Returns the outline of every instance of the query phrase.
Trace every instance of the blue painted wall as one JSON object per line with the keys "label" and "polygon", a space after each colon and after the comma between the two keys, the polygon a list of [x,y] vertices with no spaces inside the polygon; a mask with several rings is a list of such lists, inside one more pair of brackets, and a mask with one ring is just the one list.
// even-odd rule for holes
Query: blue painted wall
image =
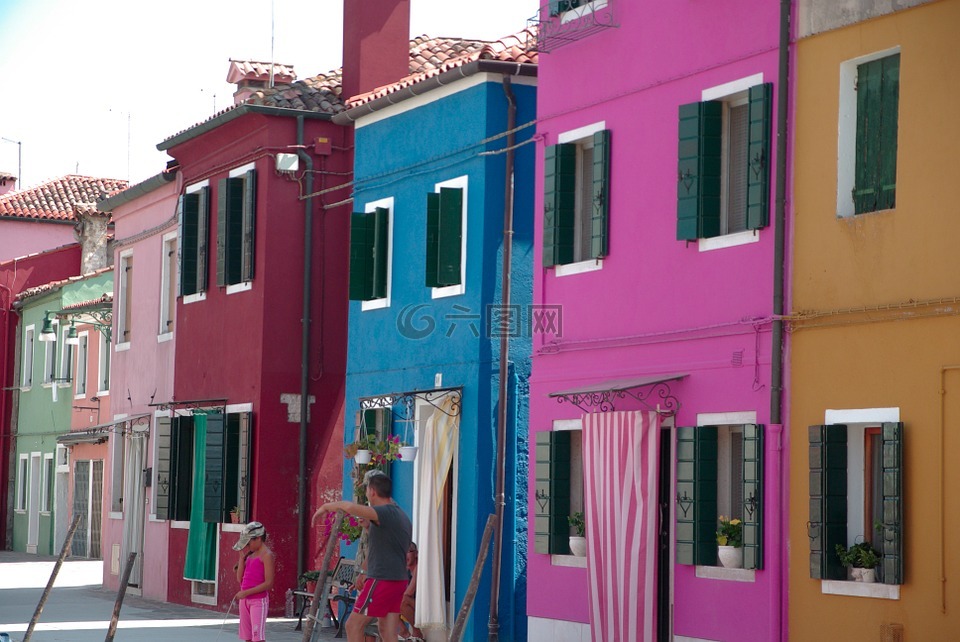
{"label": "blue painted wall", "polygon": [[[463,387],[457,496],[455,610],[459,609],[467,589],[488,515],[493,513],[500,337],[487,320],[488,306],[500,304],[506,154],[479,154],[505,148],[505,138],[486,141],[507,129],[507,102],[499,76],[489,76],[490,80],[356,129],[354,211],[363,211],[368,202],[394,197],[391,307],[361,312],[361,303],[350,301],[346,397],[347,441],[353,441],[352,425],[361,397],[434,388],[435,374],[442,374],[442,387]],[[510,336],[510,407],[508,425],[500,610],[501,640],[526,640],[527,444],[527,396],[532,342],[528,325],[532,296],[534,145],[525,145],[515,150],[514,227],[511,300],[516,309],[519,336]],[[467,263],[465,294],[434,300],[425,284],[426,193],[433,192],[436,183],[467,175]],[[490,595],[490,561],[489,556],[465,639],[486,640]],[[413,465],[393,463],[396,501],[412,513]],[[535,118],[536,87],[513,83],[519,125]],[[530,138],[533,126],[517,131],[517,144]],[[350,497],[349,461],[344,474],[345,496]]]}

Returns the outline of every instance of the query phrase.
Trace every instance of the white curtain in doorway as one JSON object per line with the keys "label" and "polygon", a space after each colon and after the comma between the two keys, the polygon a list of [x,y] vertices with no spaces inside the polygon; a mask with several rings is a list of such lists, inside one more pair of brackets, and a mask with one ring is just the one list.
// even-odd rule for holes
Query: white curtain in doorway
{"label": "white curtain in doorway", "polygon": [[420,629],[447,629],[444,570],[443,521],[442,509],[443,489],[449,475],[459,432],[459,415],[453,418],[453,402],[448,395],[428,419],[421,434],[417,483],[420,495],[416,532],[414,538],[418,545],[419,556],[417,576],[417,593],[415,623]]}
{"label": "white curtain in doorway", "polygon": [[659,448],[659,415],[655,412],[630,411],[586,414],[583,431],[584,490],[585,500],[589,605],[592,642],[635,642],[652,640],[655,617],[655,580],[657,541],[657,480]]}
{"label": "white curtain in doorway", "polygon": [[124,566],[131,551],[137,554],[129,580],[129,585],[141,586],[143,522],[144,508],[143,466],[145,453],[146,435],[142,433],[133,433],[125,438],[127,450],[125,458],[123,508],[124,517],[123,526],[123,543],[121,563]]}

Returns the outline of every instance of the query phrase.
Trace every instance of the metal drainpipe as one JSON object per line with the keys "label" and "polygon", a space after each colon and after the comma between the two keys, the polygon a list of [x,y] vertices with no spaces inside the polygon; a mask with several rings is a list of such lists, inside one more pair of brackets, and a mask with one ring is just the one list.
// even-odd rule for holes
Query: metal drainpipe
{"label": "metal drainpipe", "polygon": [[[771,394],[770,423],[781,426],[778,438],[779,443],[778,450],[780,464],[777,469],[777,487],[780,494],[778,505],[778,530],[781,535],[784,531],[785,505],[782,465],[782,441],[784,432],[782,418],[783,358],[784,353],[783,334],[783,321],[779,318],[784,312],[785,246],[785,222],[788,104],[789,60],[791,0],[780,0],[779,62],[777,96],[777,163],[774,230],[775,238],[774,256],[773,309],[771,375]],[[783,552],[778,550],[777,570],[775,583],[779,598],[774,608],[776,619],[774,626],[778,640],[785,640],[783,601],[785,593],[782,566],[785,562]]]}
{"label": "metal drainpipe", "polygon": [[[304,223],[304,269],[301,364],[299,451],[298,486],[297,491],[298,528],[297,573],[298,577],[304,572],[305,568],[307,533],[306,535],[306,482],[307,424],[309,387],[309,346],[312,279],[312,214],[313,196],[307,196],[305,200]],[[307,195],[313,194],[313,161],[303,148],[304,132],[304,117],[298,114],[296,135],[297,153],[306,166],[305,187]]]}
{"label": "metal drainpipe", "polygon": [[[501,326],[500,333],[499,393],[497,415],[497,444],[495,504],[496,525],[494,532],[491,579],[491,599],[488,626],[488,641],[495,642],[499,639],[499,620],[498,607],[500,588],[500,573],[502,546],[503,516],[505,501],[505,469],[508,398],[509,333]],[[506,139],[504,207],[501,314],[508,309],[511,299],[511,272],[513,229],[513,191],[514,143],[515,135],[512,130],[516,127],[516,102],[509,75],[504,75],[502,80],[504,93],[508,102],[507,135]]]}

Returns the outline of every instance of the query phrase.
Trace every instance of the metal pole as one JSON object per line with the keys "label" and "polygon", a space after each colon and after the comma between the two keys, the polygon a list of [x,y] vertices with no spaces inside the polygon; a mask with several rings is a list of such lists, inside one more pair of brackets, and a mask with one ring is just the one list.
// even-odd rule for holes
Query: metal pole
{"label": "metal pole", "polygon": [[488,518],[482,539],[478,558],[475,565],[469,586],[451,632],[449,642],[461,642],[466,622],[469,616],[478,589],[483,567],[496,524],[496,515],[491,514]]}
{"label": "metal pole", "polygon": [[323,573],[324,582],[317,582],[309,613],[306,618],[307,622],[303,629],[303,642],[310,642],[315,624],[317,619],[317,614],[319,610],[321,596],[327,593],[327,588],[328,582],[333,578],[327,577],[327,570],[332,556],[334,545],[338,538],[337,535],[339,532],[344,513],[338,510],[333,524],[330,530],[321,569]]}
{"label": "metal pole", "polygon": [[130,552],[121,579],[109,629],[105,638],[105,642],[112,642],[116,633],[120,612],[129,580],[137,553]]}
{"label": "metal pole", "polygon": [[55,564],[50,577],[25,634],[22,642],[28,642],[39,619],[47,599],[53,587],[56,578],[72,543],[72,539],[79,524],[82,515],[78,514],[74,518],[73,522],[68,532],[60,554]]}

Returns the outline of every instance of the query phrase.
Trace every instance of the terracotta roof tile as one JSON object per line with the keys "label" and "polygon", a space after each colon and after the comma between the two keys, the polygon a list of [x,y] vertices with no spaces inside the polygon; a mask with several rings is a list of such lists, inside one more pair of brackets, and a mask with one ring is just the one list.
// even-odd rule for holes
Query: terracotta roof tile
{"label": "terracotta roof tile", "polygon": [[347,107],[352,108],[393,93],[429,78],[478,60],[489,60],[533,64],[537,63],[537,41],[535,28],[529,28],[493,42],[443,39],[430,39],[423,35],[413,41],[421,45],[417,48],[411,47],[411,75],[396,82],[350,98]]}
{"label": "terracotta roof tile", "polygon": [[[16,301],[21,302],[39,295],[58,290],[67,284],[82,281],[109,272],[113,270],[113,266],[108,266],[83,275],[72,276],[61,280],[53,281],[24,290],[15,297]],[[112,302],[113,293],[111,292],[104,295],[94,302],[101,300],[106,301],[108,296]],[[93,302],[84,302],[85,306]],[[75,304],[74,308],[81,304]]]}
{"label": "terracotta roof tile", "polygon": [[[535,37],[525,31],[512,37],[520,47],[525,47],[523,59],[505,51],[507,39],[494,42],[445,37],[433,38],[424,35],[410,40],[410,79],[422,74],[435,75],[448,69],[456,67],[481,57],[519,62],[536,62]],[[335,115],[346,109],[342,95],[342,69],[336,69],[322,74],[253,91],[243,104],[248,104],[325,113]],[[170,140],[239,106],[232,105],[210,117],[165,139]],[[249,65],[268,64],[248,62]],[[288,69],[293,73],[292,67],[283,66]],[[245,63],[230,60],[236,64]]]}
{"label": "terracotta roof tile", "polygon": [[295,81],[297,76],[293,66],[284,64],[254,61],[245,61],[230,59],[230,65],[226,81],[232,84],[245,80],[269,81],[272,65],[274,81],[276,83],[289,83]]}
{"label": "terracotta roof tile", "polygon": [[68,175],[47,182],[35,187],[5,194],[0,197],[0,217],[13,217],[27,219],[55,221],[74,221],[74,203],[94,203],[104,197],[120,192],[128,186],[127,180],[99,178],[75,175]]}

